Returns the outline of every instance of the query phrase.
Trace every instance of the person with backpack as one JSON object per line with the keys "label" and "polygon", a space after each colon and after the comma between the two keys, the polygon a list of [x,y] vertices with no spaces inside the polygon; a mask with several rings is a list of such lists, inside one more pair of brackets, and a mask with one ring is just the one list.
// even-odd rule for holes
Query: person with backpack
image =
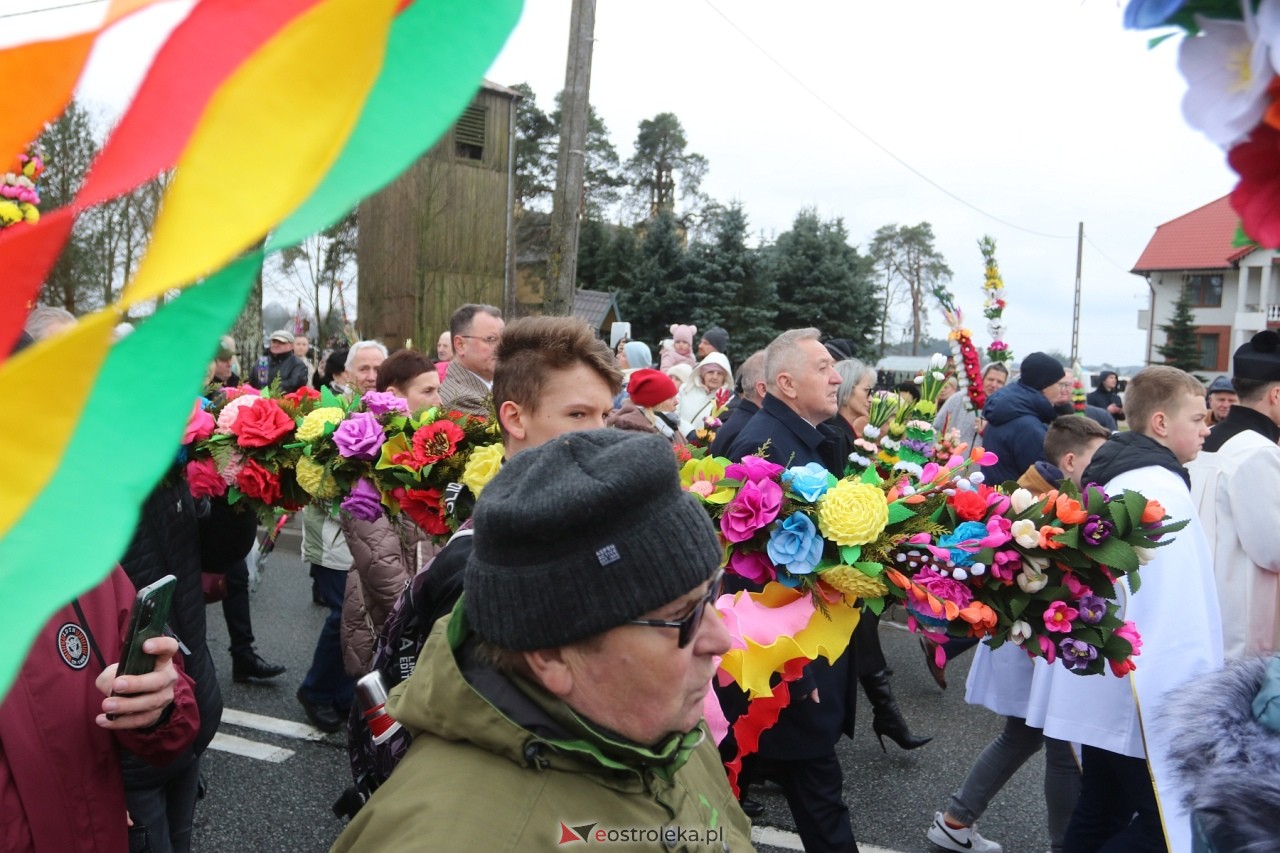
{"label": "person with backpack", "polygon": [[[503,333],[494,375],[493,394],[507,460],[566,433],[603,427],[623,378],[607,345],[581,319],[568,317],[530,317],[514,321]],[[416,575],[386,619],[375,650],[371,671],[379,673],[387,692],[411,675],[434,622],[451,612],[462,593],[464,570],[474,547],[470,528],[465,526]],[[355,787],[334,805],[335,812],[351,815],[387,776],[408,747],[409,737],[404,730],[376,745],[357,702],[350,716],[348,747]]]}

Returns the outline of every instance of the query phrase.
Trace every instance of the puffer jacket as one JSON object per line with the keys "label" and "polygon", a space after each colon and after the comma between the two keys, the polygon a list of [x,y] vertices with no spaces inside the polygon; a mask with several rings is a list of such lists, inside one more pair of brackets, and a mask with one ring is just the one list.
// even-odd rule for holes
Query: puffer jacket
{"label": "puffer jacket", "polygon": [[[476,661],[461,605],[434,628],[413,675],[391,693],[388,711],[415,735],[411,748],[392,776],[363,807],[336,842],[332,851],[437,850],[547,850],[567,841],[595,841],[599,832],[630,830],[655,833],[620,849],[751,850],[750,826],[730,791],[716,748],[701,726],[648,748],[604,734],[544,690],[508,679]],[[664,827],[682,832],[665,849],[658,834]]]}
{"label": "puffer jacket", "polygon": [[1057,415],[1053,406],[1043,392],[1017,381],[996,392],[984,405],[983,416],[987,423],[982,442],[984,448],[998,456],[996,465],[982,467],[982,471],[988,483],[995,485],[1017,479],[1035,462],[1044,459],[1043,446],[1048,427]]}
{"label": "puffer jacket", "polygon": [[[185,648],[184,669],[193,680],[196,701],[200,715],[200,730],[188,757],[181,758],[164,769],[156,768],[129,754],[123,757],[126,788],[149,788],[160,784],[183,768],[190,759],[204,750],[218,729],[223,707],[216,671],[206,641],[206,607],[203,595],[197,505],[183,479],[176,479],[171,483],[162,482],[147,498],[133,538],[120,563],[136,588],[140,589],[171,573],[177,578],[171,609],[169,624]],[[207,514],[207,502],[200,509]]]}
{"label": "puffer jacket", "polygon": [[372,522],[356,519],[344,514],[339,522],[353,558],[352,570],[348,573],[342,613],[341,638],[344,665],[349,675],[359,677],[369,672],[377,638],[388,615],[408,582],[435,550],[424,531],[402,514],[393,519],[384,515]]}

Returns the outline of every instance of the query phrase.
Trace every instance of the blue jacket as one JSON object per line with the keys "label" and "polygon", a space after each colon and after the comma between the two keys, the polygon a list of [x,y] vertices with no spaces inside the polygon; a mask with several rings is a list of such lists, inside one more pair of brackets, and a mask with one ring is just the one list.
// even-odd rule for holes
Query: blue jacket
{"label": "blue jacket", "polygon": [[1018,381],[996,392],[986,403],[983,410],[983,416],[987,423],[982,442],[983,448],[997,455],[998,461],[995,465],[982,467],[987,482],[993,486],[1017,478],[1036,462],[1044,459],[1043,445],[1048,426],[1058,416],[1053,406],[1042,392]]}

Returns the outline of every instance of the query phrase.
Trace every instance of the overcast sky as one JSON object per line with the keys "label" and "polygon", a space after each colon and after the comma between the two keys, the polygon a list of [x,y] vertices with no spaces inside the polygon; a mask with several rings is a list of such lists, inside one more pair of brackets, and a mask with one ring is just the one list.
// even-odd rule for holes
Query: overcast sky
{"label": "overcast sky", "polygon": [[[1035,349],[1069,350],[1078,221],[1086,224],[1080,354],[1085,363],[1137,364],[1145,357],[1145,333],[1137,327],[1137,311],[1147,305],[1146,283],[1128,272],[1157,225],[1228,193],[1234,182],[1221,151],[1184,124],[1179,108],[1185,85],[1176,68],[1177,40],[1148,51],[1149,33],[1126,32],[1120,25],[1123,4],[1112,0],[926,0],[877,4],[842,0],[650,0],[644,3],[602,2],[597,8],[591,98],[625,159],[641,120],[669,110],[680,118],[692,149],[710,161],[703,190],[721,202],[741,201],[754,231],[770,236],[788,229],[798,210],[812,205],[825,217],[843,217],[852,242],[863,248],[880,225],[930,222],[954,275],[952,288],[980,347],[989,340],[981,313],[982,264],[975,242],[986,233],[996,238],[1007,294],[1008,339],[1017,359]],[[521,22],[487,76],[502,84],[530,83],[545,110],[563,85],[571,0],[527,0]],[[83,89],[90,98],[110,101],[142,71],[127,62],[161,26],[143,21],[117,35],[118,49],[96,63]],[[12,42],[25,27],[51,27],[70,10],[0,20],[0,42]],[[146,14],[172,21],[187,4],[171,3]],[[5,0],[4,9],[60,5],[54,0]],[[934,312],[933,332],[944,330],[940,312]]]}

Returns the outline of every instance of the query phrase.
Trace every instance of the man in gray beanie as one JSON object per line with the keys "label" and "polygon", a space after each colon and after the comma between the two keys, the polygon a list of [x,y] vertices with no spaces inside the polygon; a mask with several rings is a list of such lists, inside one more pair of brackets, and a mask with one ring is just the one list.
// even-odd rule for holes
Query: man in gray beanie
{"label": "man in gray beanie", "polygon": [[981,443],[985,449],[997,455],[998,461],[993,465],[983,467],[982,471],[988,482],[994,485],[1016,479],[1036,462],[1045,460],[1043,447],[1049,424],[1057,417],[1056,405],[1069,400],[1073,383],[1067,377],[1065,367],[1053,357],[1036,351],[1023,359],[1017,381],[1004,387],[987,400],[982,413],[986,426]]}
{"label": "man in gray beanie", "polygon": [[449,617],[438,622],[411,677],[391,694],[387,711],[414,735],[413,745],[396,771],[359,812],[333,850],[440,849],[540,850],[571,841],[609,841],[688,850],[751,849],[749,825],[729,789],[719,757],[700,720],[718,656],[729,650],[729,636],[712,605],[719,590],[721,549],[714,527],[696,498],[682,491],[670,445],[660,437],[612,430],[568,433],[513,457],[486,487],[473,515],[476,534],[467,567],[465,596]]}

